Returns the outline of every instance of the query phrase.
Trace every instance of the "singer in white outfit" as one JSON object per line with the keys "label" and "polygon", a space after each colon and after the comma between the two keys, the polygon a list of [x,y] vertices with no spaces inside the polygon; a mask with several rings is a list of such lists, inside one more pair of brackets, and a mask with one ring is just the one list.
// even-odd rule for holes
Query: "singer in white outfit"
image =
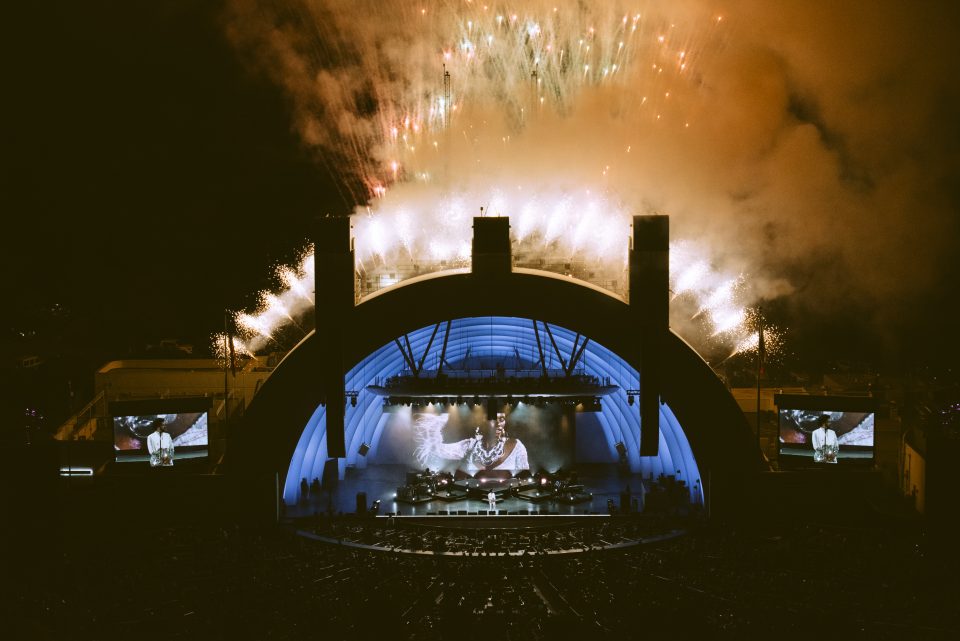
{"label": "singer in white outfit", "polygon": [[814,462],[823,462],[836,464],[839,450],[838,438],[836,432],[828,427],[829,417],[824,415],[819,418],[819,427],[812,434],[812,443],[814,451]]}
{"label": "singer in white outfit", "polygon": [[174,450],[171,435],[164,430],[164,420],[158,417],[154,422],[155,431],[148,436],[147,441],[147,446],[150,457],[150,463],[152,467],[163,466],[172,466],[173,462]]}

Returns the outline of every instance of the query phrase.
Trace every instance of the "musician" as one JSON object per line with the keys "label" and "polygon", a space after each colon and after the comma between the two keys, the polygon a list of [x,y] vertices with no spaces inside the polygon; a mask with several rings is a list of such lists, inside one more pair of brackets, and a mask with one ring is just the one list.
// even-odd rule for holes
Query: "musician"
{"label": "musician", "polygon": [[814,451],[814,461],[836,464],[839,451],[839,445],[837,435],[835,431],[829,428],[829,416],[825,415],[821,415],[818,420],[819,426],[812,434],[812,443]]}
{"label": "musician", "polygon": [[173,462],[174,450],[171,435],[164,430],[164,419],[157,417],[153,422],[154,431],[147,437],[147,446],[150,457],[150,464],[152,467],[163,466],[172,466]]}
{"label": "musician", "polygon": [[488,503],[488,507],[490,511],[496,511],[496,496],[495,491],[491,489],[487,496]]}

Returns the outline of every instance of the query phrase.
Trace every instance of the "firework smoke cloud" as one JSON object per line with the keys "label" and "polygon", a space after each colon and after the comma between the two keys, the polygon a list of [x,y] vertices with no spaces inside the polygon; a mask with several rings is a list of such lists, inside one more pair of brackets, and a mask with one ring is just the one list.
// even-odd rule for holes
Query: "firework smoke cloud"
{"label": "firework smoke cloud", "polygon": [[[791,294],[812,307],[905,296],[939,270],[956,223],[942,189],[957,171],[957,157],[949,148],[959,126],[946,116],[957,103],[955,56],[933,49],[949,39],[937,19],[903,3],[879,0],[862,9],[824,1],[640,2],[447,2],[294,0],[273,3],[233,2],[224,20],[229,36],[250,67],[270,76],[288,94],[293,126],[353,202],[358,259],[364,265],[468,260],[471,218],[481,211],[510,217],[517,255],[577,260],[615,278],[625,267],[630,215],[662,213],[672,216],[671,284],[675,298],[673,326],[741,350],[750,346],[750,304]],[[252,334],[269,336],[271,325],[251,317]]]}

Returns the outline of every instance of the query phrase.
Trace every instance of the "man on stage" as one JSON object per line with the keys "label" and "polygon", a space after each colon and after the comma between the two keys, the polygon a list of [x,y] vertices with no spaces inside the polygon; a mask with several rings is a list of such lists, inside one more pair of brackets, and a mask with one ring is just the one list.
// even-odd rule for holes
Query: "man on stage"
{"label": "man on stage", "polygon": [[826,414],[819,417],[819,427],[812,434],[812,443],[814,451],[814,461],[836,464],[839,450],[839,445],[837,436],[835,431],[829,428],[829,418]]}
{"label": "man on stage", "polygon": [[164,430],[164,420],[158,417],[153,422],[155,431],[150,434],[147,439],[147,446],[150,457],[150,464],[152,467],[163,466],[172,466],[174,450],[171,435]]}

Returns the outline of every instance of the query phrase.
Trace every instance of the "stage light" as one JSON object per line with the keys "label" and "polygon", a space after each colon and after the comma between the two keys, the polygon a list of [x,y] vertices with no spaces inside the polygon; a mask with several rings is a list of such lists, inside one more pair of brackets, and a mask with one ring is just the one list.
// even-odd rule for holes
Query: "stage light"
{"label": "stage light", "polygon": [[368,444],[364,443],[362,443],[358,450],[358,454],[361,456],[366,456],[369,451],[370,448]]}
{"label": "stage light", "polygon": [[633,406],[635,401],[634,400],[634,396],[632,395],[628,395],[627,399],[628,403],[628,405]]}

